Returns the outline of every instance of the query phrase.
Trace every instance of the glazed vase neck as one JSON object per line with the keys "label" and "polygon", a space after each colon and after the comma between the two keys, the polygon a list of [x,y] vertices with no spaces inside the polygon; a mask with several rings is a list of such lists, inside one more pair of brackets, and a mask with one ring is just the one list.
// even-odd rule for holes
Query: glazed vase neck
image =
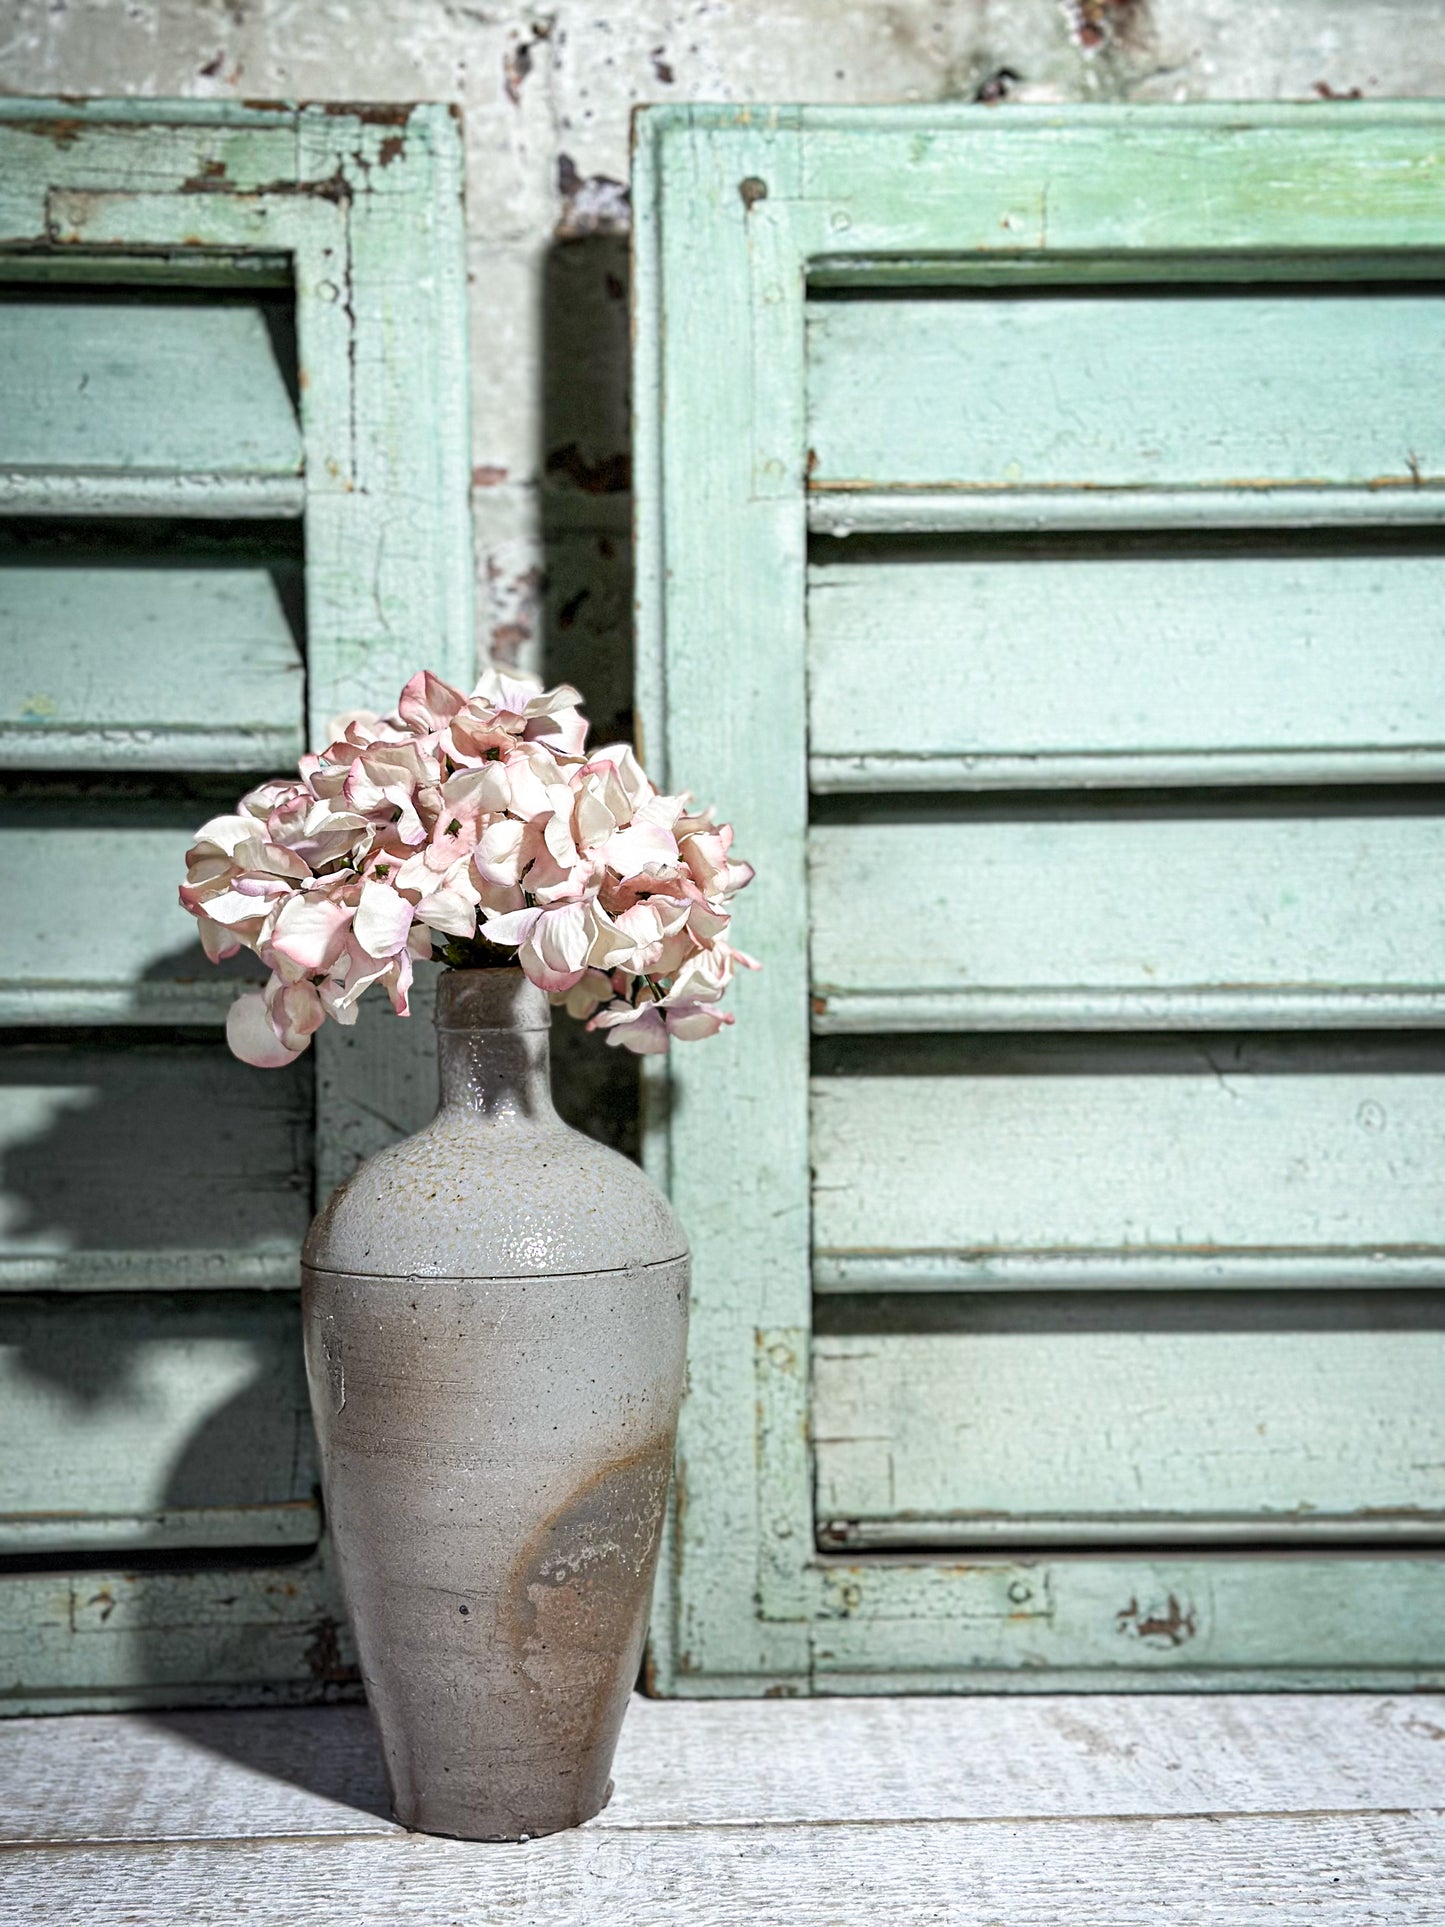
{"label": "glazed vase neck", "polygon": [[551,1096],[549,1050],[551,1010],[546,995],[517,969],[444,970],[437,987],[436,1023],[440,1085],[439,1120],[468,1118],[539,1125],[557,1120]]}

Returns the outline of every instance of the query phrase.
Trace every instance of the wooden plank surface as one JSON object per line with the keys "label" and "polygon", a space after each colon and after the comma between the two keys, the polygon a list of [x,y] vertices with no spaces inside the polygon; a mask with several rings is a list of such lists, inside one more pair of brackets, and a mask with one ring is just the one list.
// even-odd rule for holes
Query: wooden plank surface
{"label": "wooden plank surface", "polygon": [[297,621],[302,586],[299,559],[280,552],[157,553],[154,542],[29,543],[0,547],[0,650],[8,668],[0,698],[0,758],[11,768],[111,768],[263,771],[291,764],[304,748],[304,664]]}
{"label": "wooden plank surface", "polygon": [[0,1554],[315,1543],[320,1531],[315,1455],[301,1355],[299,1318],[294,1294],[188,1293],[75,1297],[58,1304],[47,1298],[0,1294]]}
{"label": "wooden plank surface", "polygon": [[1208,1286],[1437,1285],[1445,1281],[1445,1212],[1438,1175],[1445,1166],[1445,1039],[1372,1033],[1353,1037],[1075,1038],[829,1040],[812,1083],[814,1277],[820,1290]]}
{"label": "wooden plank surface", "polygon": [[[11,1715],[175,1706],[265,1706],[324,1702],[359,1694],[355,1657],[324,1540],[319,1548],[297,1559],[293,1549],[278,1549],[274,1562],[211,1551],[202,1560],[170,1566],[88,1563],[81,1569],[8,1570],[0,1574],[0,1713]],[[0,1718],[0,1749],[10,1723]]]}
{"label": "wooden plank surface", "polygon": [[[185,855],[202,820],[235,802],[222,796],[154,795],[98,790],[11,796],[0,803],[0,890],[9,911],[0,928],[0,1024],[222,1022],[240,981],[265,975],[257,961],[245,952],[219,966],[205,959],[193,920],[178,904],[177,887],[185,880]],[[108,902],[104,943],[70,910],[72,890],[89,902]]]}
{"label": "wooden plank surface", "polygon": [[833,1922],[860,1912],[895,1921],[1152,1924],[1170,1910],[1183,1919],[1412,1927],[1434,1922],[1445,1859],[1437,1758],[1445,1729],[1439,1698],[1053,1698],[947,1704],[914,1700],[700,1705],[634,1702],[618,1752],[614,1801],[586,1828],[514,1848],[404,1834],[389,1821],[376,1753],[362,1711],[18,1722],[0,1730],[0,1757],[18,1794],[0,1821],[0,1837],[15,1844],[0,1864],[0,1920],[30,1927],[50,1923],[294,1922],[528,1921]]}
{"label": "wooden plank surface", "polygon": [[[814,1029],[1254,1027],[1434,1023],[1445,1021],[1445,977],[1440,940],[1445,870],[1445,816],[1399,801],[1325,814],[1319,804],[1156,802],[1010,808],[960,803],[952,809],[839,812],[809,832]],[[859,903],[879,906],[859,943]]]}
{"label": "wooden plank surface", "polygon": [[[1052,1695],[957,1700],[896,1697],[704,1702],[632,1700],[618,1749],[613,1799],[588,1831],[979,1819],[1057,1816],[1333,1813],[1432,1808],[1440,1805],[1440,1753],[1445,1741],[1445,1695]],[[0,1767],[10,1795],[0,1813],[0,1845],[51,1845],[394,1833],[378,1740],[364,1706],[310,1711],[194,1712],[13,1721],[0,1725]]]}
{"label": "wooden plank surface", "polygon": [[[808,573],[810,772],[815,791],[1391,780],[1445,775],[1445,555],[1413,545],[1198,540],[1178,535],[1148,541],[959,542],[923,548],[841,545]],[[860,700],[882,670],[895,694],[888,700]]]}
{"label": "wooden plank surface", "polygon": [[308,1061],[260,1076],[233,1058],[218,1033],[129,1038],[126,1033],[92,1031],[73,1040],[62,1031],[13,1034],[0,1058],[0,1141],[5,1153],[0,1194],[0,1290],[189,1288],[296,1282],[295,1259],[312,1210],[312,1070]]}
{"label": "wooden plank surface", "polygon": [[1445,483],[1445,434],[1421,419],[1445,342],[1445,299],[1435,283],[1393,285],[1050,287],[814,300],[808,313],[809,488],[830,493],[889,487],[989,491],[1097,488],[1133,491],[1233,488],[1262,493],[1304,484],[1402,492]]}
{"label": "wooden plank surface", "polygon": [[100,476],[113,470],[165,475],[291,477],[302,472],[302,444],[294,395],[294,326],[287,296],[156,289],[62,290],[51,288],[0,292],[0,379],[8,400],[0,425],[0,469],[22,479],[54,472]]}
{"label": "wooden plank surface", "polygon": [[1445,1402],[1445,1300],[1433,1294],[1195,1295],[1117,1298],[1105,1292],[867,1301],[847,1305],[813,1336],[813,1424],[820,1533],[824,1543],[857,1545],[1096,1544],[1445,1540]]}
{"label": "wooden plank surface", "polygon": [[1022,1824],[1018,1820],[920,1824],[883,1833],[873,1824],[799,1828],[749,1825],[745,1839],[666,1828],[636,1834],[587,1829],[509,1849],[427,1838],[257,1843],[240,1852],[225,1844],[29,1851],[13,1856],[3,1873],[14,1904],[0,1896],[5,1927],[115,1927],[135,1921],[151,1927],[221,1927],[241,1916],[250,1926],[431,1927],[438,1920],[572,1927],[634,1918],[682,1927],[729,1927],[744,1923],[829,1927],[850,1919],[920,1922],[1009,1922],[1011,1927],[1150,1927],[1169,1914],[1199,1922],[1266,1919],[1283,1927],[1435,1927],[1445,1866],[1445,1825],[1432,1813],[1274,1818],[1245,1817]]}
{"label": "wooden plank surface", "polygon": [[[784,210],[800,186],[791,110],[690,137],[688,108],[667,123],[655,116],[633,154],[639,245],[635,283],[638,411],[638,707],[653,776],[721,800],[757,876],[737,910],[736,941],[767,955],[767,968],[735,987],[737,1022],[709,1051],[669,1053],[664,1100],[652,1107],[646,1155],[687,1229],[692,1254],[691,1373],[680,1416],[676,1572],[688,1575],[676,1592],[665,1575],[656,1604],[663,1654],[685,1655],[687,1671],[725,1677],[733,1691],[786,1690],[808,1664],[802,1614],[765,1621],[758,1615],[759,1541],[767,1520],[784,1519],[799,1551],[809,1540],[801,1433],[795,1430],[790,1490],[765,1492],[757,1481],[754,1357],[759,1327],[800,1325],[807,1317],[807,939],[803,833],[806,817],[801,345],[803,284]],[[730,675],[726,726],[719,730],[704,690],[724,637]],[[767,178],[774,199],[750,211],[736,187],[746,178]],[[662,393],[687,395],[686,407],[660,408]],[[775,753],[761,758],[744,747],[767,741]]]}

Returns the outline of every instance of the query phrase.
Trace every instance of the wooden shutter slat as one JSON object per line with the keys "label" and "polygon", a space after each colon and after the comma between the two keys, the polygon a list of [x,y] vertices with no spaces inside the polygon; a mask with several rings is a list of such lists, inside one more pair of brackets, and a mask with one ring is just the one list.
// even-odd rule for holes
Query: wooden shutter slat
{"label": "wooden shutter slat", "polygon": [[1236,490],[1249,495],[1300,486],[1408,494],[1445,485],[1445,432],[1432,423],[1429,405],[1445,340],[1445,296],[1430,282],[1402,286],[1029,289],[882,299],[853,298],[812,303],[808,322],[809,486],[816,493],[918,488],[995,492],[1017,489]]}
{"label": "wooden shutter slat", "polygon": [[1265,1296],[1217,1311],[1220,1301],[1169,1300],[1167,1320],[1155,1324],[1148,1300],[1131,1299],[1123,1319],[1109,1300],[1073,1297],[940,1301],[950,1319],[922,1332],[817,1333],[813,1359],[819,1520],[823,1542],[863,1545],[1107,1542],[1445,1538],[1439,1464],[1445,1455],[1440,1386],[1445,1368],[1440,1302],[1321,1300],[1287,1300],[1284,1313]]}
{"label": "wooden shutter slat", "polygon": [[296,1296],[232,1294],[220,1298],[187,1294],[72,1300],[60,1307],[32,1297],[0,1297],[0,1553],[19,1553],[315,1543],[321,1526],[313,1489],[317,1478],[299,1347]]}
{"label": "wooden shutter slat", "polygon": [[1445,1038],[1380,1034],[1354,1038],[1126,1038],[906,1039],[834,1050],[834,1073],[812,1079],[814,1281],[824,1290],[1056,1289],[1070,1286],[1445,1285]]}
{"label": "wooden shutter slat", "polygon": [[303,1064],[260,1076],[231,1057],[219,1035],[114,1037],[11,1034],[0,1060],[0,1143],[3,1147],[0,1290],[153,1290],[160,1287],[213,1291],[245,1286],[297,1285],[296,1258],[311,1212],[313,1137],[309,1065]]}
{"label": "wooden shutter slat", "polygon": [[[1445,1020],[1441,942],[1445,819],[1431,814],[1256,814],[1238,806],[1209,816],[1160,805],[1157,813],[1088,807],[1045,821],[961,814],[950,821],[826,824],[810,832],[815,1029],[1264,1027],[1432,1024]],[[887,905],[887,914],[867,917],[867,942],[859,942],[860,905]]]}
{"label": "wooden shutter slat", "polygon": [[305,669],[292,617],[301,586],[299,560],[283,555],[156,556],[152,547],[69,550],[30,542],[0,552],[0,644],[8,669],[0,699],[0,757],[11,768],[263,771],[292,764],[304,747]]}
{"label": "wooden shutter slat", "polygon": [[68,295],[54,290],[0,294],[0,381],[8,400],[0,424],[0,472],[11,477],[11,501],[27,489],[64,488],[69,477],[90,477],[96,489],[115,474],[157,477],[156,487],[201,488],[208,477],[221,489],[231,477],[242,486],[299,479],[303,468],[301,432],[286,368],[291,303],[219,292],[92,290]]}
{"label": "wooden shutter slat", "polygon": [[[0,1023],[45,1024],[60,1022],[153,1023],[221,1022],[241,979],[263,975],[253,958],[241,956],[219,968],[206,962],[192,919],[180,906],[175,892],[185,875],[185,855],[201,817],[229,805],[110,796],[11,801],[0,810],[0,887],[10,911],[0,928]],[[104,942],[97,942],[93,925],[73,912],[76,900],[106,905]]]}
{"label": "wooden shutter slat", "polygon": [[1177,536],[1068,545],[1057,540],[952,545],[947,549],[825,562],[809,571],[810,782],[817,791],[1439,780],[1445,770],[1445,553],[1391,544],[1200,541]]}

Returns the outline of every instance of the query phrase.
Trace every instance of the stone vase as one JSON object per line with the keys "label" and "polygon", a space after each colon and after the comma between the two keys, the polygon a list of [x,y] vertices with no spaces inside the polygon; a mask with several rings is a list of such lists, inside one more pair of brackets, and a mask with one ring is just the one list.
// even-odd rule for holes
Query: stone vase
{"label": "stone vase", "polygon": [[315,1219],[302,1255],[306,1361],[330,1528],[370,1704],[380,1731],[397,1817],[407,1827],[470,1839],[520,1839],[575,1826],[600,1810],[611,1792],[609,1770],[644,1639],[684,1371],[688,1278],[686,1239],[665,1201],[637,1166],[564,1125],[553,1108],[549,1079],[549,1002],[517,968],[444,972],[436,1001],[441,1107],[428,1128],[364,1163]]}

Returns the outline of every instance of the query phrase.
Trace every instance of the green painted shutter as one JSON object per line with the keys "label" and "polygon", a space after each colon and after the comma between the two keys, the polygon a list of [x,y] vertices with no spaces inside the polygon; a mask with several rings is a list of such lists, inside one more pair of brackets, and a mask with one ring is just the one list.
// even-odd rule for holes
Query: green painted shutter
{"label": "green painted shutter", "polygon": [[0,102],[0,837],[0,1623],[0,1711],[318,1697],[355,1689],[347,1638],[329,1571],[302,1368],[296,1295],[298,1246],[318,1198],[369,1149],[424,1117],[431,1083],[429,1027],[372,1011],[282,1073],[257,1073],[229,1058],[220,1026],[248,962],[208,966],[175,896],[191,831],[252,781],[285,769],[343,707],[388,704],[421,663],[462,679],[472,667],[460,132],[447,109]]}
{"label": "green painted shutter", "polygon": [[646,111],[637,143],[639,659],[650,763],[723,807],[759,877],[739,907],[739,941],[767,964],[739,987],[736,1030],[673,1058],[651,1087],[650,1155],[690,1230],[696,1261],[693,1343],[670,1557],[653,1631],[658,1686],[676,1694],[1051,1687],[1438,1684],[1445,1675],[1445,815],[1445,438],[1437,400],[1445,341],[1445,118],[1434,105],[1374,107]]}

